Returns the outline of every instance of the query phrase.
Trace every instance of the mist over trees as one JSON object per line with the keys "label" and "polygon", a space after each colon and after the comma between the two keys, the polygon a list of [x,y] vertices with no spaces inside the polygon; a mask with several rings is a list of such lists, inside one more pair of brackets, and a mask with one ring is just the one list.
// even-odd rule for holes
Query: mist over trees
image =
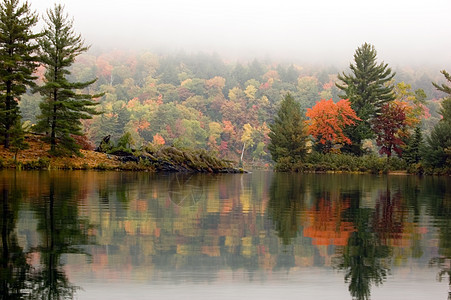
{"label": "mist over trees", "polygon": [[[27,127],[29,131],[40,131],[46,133],[54,151],[57,142],[76,153],[78,146],[73,138],[80,134],[85,141],[83,147],[92,148],[109,134],[115,144],[124,134],[136,150],[150,143],[154,145],[170,145],[182,148],[203,148],[223,158],[238,162],[242,156],[246,163],[271,164],[270,132],[284,97],[289,93],[304,115],[311,108],[319,117],[321,111],[335,121],[322,125],[309,116],[305,139],[312,140],[315,153],[349,153],[360,156],[371,153],[391,156],[393,149],[399,158],[410,150],[418,163],[420,136],[428,136],[442,117],[441,104],[446,91],[437,87],[442,80],[436,70],[403,68],[392,69],[387,63],[378,62],[375,46],[365,43],[357,48],[349,70],[340,70],[333,66],[301,65],[254,59],[249,61],[226,61],[216,54],[190,54],[184,53],[161,55],[147,51],[113,51],[95,53],[87,51],[80,36],[71,31],[72,22],[66,19],[70,35],[65,35],[69,50],[60,65],[54,64],[57,47],[51,47],[52,40],[50,27],[32,38],[42,35],[39,44],[33,44],[28,53],[34,67],[38,61],[40,66],[28,75],[37,78],[23,83],[22,94],[14,96],[15,114],[24,121],[18,128]],[[394,120],[383,116],[396,107],[390,103],[395,103],[403,123],[390,134],[374,125],[384,125],[381,120]],[[12,110],[5,107],[8,101],[4,100],[0,111],[5,117]],[[326,143],[323,135],[331,133]],[[39,58],[36,52],[38,45],[40,50]],[[344,122],[346,115],[351,119]],[[435,87],[431,82],[438,82]]]}

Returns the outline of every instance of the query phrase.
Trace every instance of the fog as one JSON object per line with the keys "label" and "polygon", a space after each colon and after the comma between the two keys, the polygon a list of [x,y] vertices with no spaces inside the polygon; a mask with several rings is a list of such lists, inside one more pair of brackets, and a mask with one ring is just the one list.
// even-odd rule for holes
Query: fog
{"label": "fog", "polygon": [[[267,58],[281,61],[346,64],[352,60],[355,49],[366,41],[376,46],[379,59],[393,65],[403,64],[416,65],[436,65],[442,68],[451,65],[451,45],[449,17],[451,1],[447,0],[418,1],[414,0],[381,0],[377,1],[357,0],[313,0],[307,1],[225,0],[130,0],[126,1],[110,0],[68,0],[57,2],[65,5],[66,11],[74,20],[75,28],[95,50],[121,49],[126,50],[148,50],[160,52],[174,52],[179,51],[217,53],[225,58],[238,59]],[[47,0],[30,0],[32,7],[42,15],[53,4]]]}

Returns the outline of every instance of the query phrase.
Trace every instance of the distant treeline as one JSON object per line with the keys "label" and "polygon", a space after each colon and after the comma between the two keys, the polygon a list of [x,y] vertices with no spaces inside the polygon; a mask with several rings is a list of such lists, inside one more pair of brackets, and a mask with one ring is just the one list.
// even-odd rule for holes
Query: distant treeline
{"label": "distant treeline", "polygon": [[[308,66],[278,64],[273,62],[254,60],[246,63],[234,62],[226,63],[218,55],[201,53],[163,56],[148,52],[134,52],[113,51],[95,55],[88,53],[79,57],[71,69],[70,79],[74,81],[86,81],[93,78],[99,79],[89,87],[89,93],[106,93],[96,100],[99,104],[97,109],[103,113],[84,123],[84,128],[88,138],[97,145],[103,137],[110,134],[115,142],[126,132],[131,133],[135,148],[148,142],[194,148],[201,148],[217,152],[223,158],[238,160],[244,148],[244,162],[270,162],[271,158],[267,149],[269,129],[268,125],[272,122],[282,99],[287,93],[291,94],[304,110],[313,107],[318,100],[325,99],[339,100],[339,90],[335,85],[339,71],[333,66],[323,68]],[[410,85],[409,90],[423,89],[427,95],[426,104],[430,114],[422,123],[423,130],[428,133],[439,118],[439,100],[443,95],[432,86],[431,81],[441,81],[439,72],[435,70],[414,70],[407,68],[403,70],[397,70],[396,82],[401,80]],[[20,105],[24,121],[34,124],[39,101],[37,94],[28,94],[23,96]]]}

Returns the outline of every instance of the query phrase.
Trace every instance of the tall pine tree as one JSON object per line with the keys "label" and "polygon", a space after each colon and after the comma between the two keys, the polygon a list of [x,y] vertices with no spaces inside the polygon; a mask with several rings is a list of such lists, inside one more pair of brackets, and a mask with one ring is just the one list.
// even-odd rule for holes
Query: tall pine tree
{"label": "tall pine tree", "polygon": [[302,161],[305,157],[307,152],[307,148],[306,144],[307,140],[307,131],[305,121],[301,112],[300,105],[290,94],[287,94],[282,101],[279,109],[275,118],[274,123],[270,124],[270,134],[269,132],[270,142],[268,148],[274,161],[276,162],[276,169],[283,170],[288,170],[292,165]]}
{"label": "tall pine tree", "polygon": [[68,77],[70,73],[69,68],[74,62],[78,55],[88,50],[81,36],[73,32],[73,21],[68,19],[68,16],[61,5],[57,5],[51,10],[47,10],[46,28],[40,42],[41,49],[40,60],[46,68],[44,83],[38,90],[43,97],[41,105],[41,114],[38,118],[36,129],[47,134],[47,138],[51,145],[51,154],[79,154],[79,147],[71,135],[83,135],[81,119],[89,119],[97,113],[94,107],[96,104],[92,99],[101,95],[94,95],[77,93],[77,90],[81,90],[94,83],[96,79],[86,82],[69,82]]}
{"label": "tall pine tree", "polygon": [[[451,173],[451,164],[451,86],[444,84],[438,85],[440,84],[432,83],[439,90],[447,94],[442,103],[442,106],[440,112],[442,118],[434,127],[429,137],[427,137],[427,142],[428,146],[425,151],[425,155],[426,164],[435,168],[442,168]],[[441,72],[449,83],[451,83],[451,77],[449,73],[444,70]]]}
{"label": "tall pine tree", "polygon": [[346,132],[352,143],[347,149],[343,149],[358,155],[362,155],[362,140],[375,137],[371,127],[375,117],[379,114],[381,109],[384,104],[395,99],[394,88],[390,82],[395,75],[388,66],[388,64],[383,63],[377,64],[377,53],[373,45],[366,43],[357,49],[354,55],[354,60],[355,64],[350,64],[351,73],[347,74],[343,73],[338,75],[338,79],[343,82],[335,85],[345,93],[338,96],[351,102],[351,106],[361,120],[353,126],[349,126]]}
{"label": "tall pine tree", "polygon": [[9,148],[11,140],[11,135],[15,132],[20,131],[21,127],[20,116],[18,104],[21,95],[25,93],[28,86],[32,86],[34,77],[33,73],[37,67],[37,59],[35,55],[38,47],[36,39],[39,35],[32,32],[32,29],[36,24],[38,20],[37,14],[31,10],[28,1],[21,5],[18,0],[5,0],[0,3],[0,136],[5,148]]}

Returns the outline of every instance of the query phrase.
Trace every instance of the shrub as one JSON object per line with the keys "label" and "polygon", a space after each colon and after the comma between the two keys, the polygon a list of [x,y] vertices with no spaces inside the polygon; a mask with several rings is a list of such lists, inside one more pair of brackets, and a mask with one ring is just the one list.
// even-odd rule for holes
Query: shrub
{"label": "shrub", "polygon": [[35,161],[26,162],[22,164],[18,163],[17,166],[19,169],[23,167],[25,169],[49,169],[50,167],[50,159],[46,157],[39,158],[39,159]]}
{"label": "shrub", "polygon": [[102,162],[100,163],[94,167],[94,169],[99,170],[109,170],[111,169],[110,166],[109,167],[106,163]]}
{"label": "shrub", "polygon": [[386,164],[386,159],[377,156],[373,154],[369,155],[366,155],[360,158],[361,162],[360,167],[361,170],[369,171],[372,173],[376,174],[381,172],[384,171]]}
{"label": "shrub", "polygon": [[275,170],[279,172],[288,172],[293,170],[293,164],[290,157],[282,157],[278,159],[275,165]]}

